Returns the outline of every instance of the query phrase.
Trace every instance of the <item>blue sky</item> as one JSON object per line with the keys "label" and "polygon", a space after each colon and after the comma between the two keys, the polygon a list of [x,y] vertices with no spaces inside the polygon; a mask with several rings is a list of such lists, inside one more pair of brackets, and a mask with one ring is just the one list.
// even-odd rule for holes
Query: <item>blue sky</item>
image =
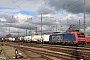
{"label": "blue sky", "polygon": [[11,12],[11,14],[16,14],[20,13],[26,15],[30,15],[36,18],[37,18],[37,13],[33,11],[31,11],[21,10],[18,12]]}
{"label": "blue sky", "polygon": [[[8,13],[10,13],[14,15],[15,14],[22,13],[20,14],[30,15],[36,18],[37,17],[37,13],[34,11],[30,11],[22,9],[11,8],[1,7],[0,6],[0,11],[1,11],[5,10],[3,11],[8,10]],[[10,10],[19,10],[15,12],[14,12]],[[4,15],[3,13],[2,15]]]}

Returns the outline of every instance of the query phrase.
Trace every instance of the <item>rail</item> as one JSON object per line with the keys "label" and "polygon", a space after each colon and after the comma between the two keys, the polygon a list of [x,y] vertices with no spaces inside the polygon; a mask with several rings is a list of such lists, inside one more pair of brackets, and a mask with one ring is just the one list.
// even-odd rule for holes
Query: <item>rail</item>
{"label": "rail", "polygon": [[[9,56],[7,54],[1,46],[2,52],[3,50],[4,56],[7,57],[3,59],[10,60]],[[3,58],[2,56],[1,58]]]}

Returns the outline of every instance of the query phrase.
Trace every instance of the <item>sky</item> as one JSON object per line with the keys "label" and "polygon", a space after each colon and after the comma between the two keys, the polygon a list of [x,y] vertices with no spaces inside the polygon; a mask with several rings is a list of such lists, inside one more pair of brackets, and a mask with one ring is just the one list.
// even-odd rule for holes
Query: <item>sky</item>
{"label": "sky", "polygon": [[[1,27],[0,32],[0,37],[5,37],[8,33],[12,34],[12,36],[18,36],[18,31],[20,36],[24,36],[26,35],[26,31],[27,31],[27,35],[34,34],[36,33],[36,26],[37,28],[37,33],[41,34],[40,33],[41,29],[41,13],[42,15],[42,32],[44,33],[53,32],[57,30],[59,32],[65,32],[71,24],[76,25],[74,26],[78,27],[78,23],[80,19],[80,30],[83,31],[84,25],[83,27],[84,17],[83,19],[84,15],[84,0],[3,0],[1,1],[0,2],[0,29]],[[86,29],[87,35],[90,35],[90,9],[89,5],[90,7],[90,1],[88,0],[86,0]]]}

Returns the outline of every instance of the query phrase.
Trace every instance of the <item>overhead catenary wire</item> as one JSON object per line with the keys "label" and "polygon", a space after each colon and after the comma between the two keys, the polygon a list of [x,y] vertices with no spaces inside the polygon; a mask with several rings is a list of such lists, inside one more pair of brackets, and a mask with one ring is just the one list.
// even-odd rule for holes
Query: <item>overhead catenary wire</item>
{"label": "overhead catenary wire", "polygon": [[[81,4],[75,7],[71,8],[70,9],[70,5],[79,1],[79,0],[76,1],[68,4],[67,3],[67,7],[69,7],[68,11],[71,11],[69,10],[77,8],[82,5],[84,4]],[[28,1],[29,0],[27,0],[22,3],[18,5],[17,5],[11,0],[13,3],[14,4],[19,8],[21,9],[28,14],[30,13],[28,13],[23,9],[19,6],[21,5]],[[65,7],[65,4],[62,6]],[[90,1],[85,2],[88,3]],[[63,2],[62,0],[60,3]],[[47,4],[46,2],[45,4]],[[19,1],[20,0],[18,0],[18,1]],[[45,3],[45,0],[44,1]]]}
{"label": "overhead catenary wire", "polygon": [[[21,5],[28,1],[29,0],[27,0],[22,3],[18,5],[15,4],[18,2],[19,2],[19,0],[15,1],[11,0],[14,5],[17,5],[15,6],[21,9],[28,14],[30,13],[28,13],[23,9],[19,6]],[[71,3],[67,5],[69,5],[69,6],[74,3],[78,2],[79,0],[76,1]],[[69,10],[74,9],[72,8],[76,8],[74,7],[69,9]],[[84,4],[82,4],[78,6],[75,6],[78,7],[82,5]],[[60,3],[64,1],[65,0],[62,0]],[[85,2],[88,3],[88,2],[89,1]],[[45,1],[46,0],[44,0],[44,1]],[[45,2],[45,4],[46,4],[46,3]],[[64,5],[65,5],[65,4],[64,3]]]}
{"label": "overhead catenary wire", "polygon": [[31,15],[19,6],[21,5],[28,1],[29,0],[27,0],[24,2],[18,5],[17,6],[13,1],[14,0],[11,0],[14,5],[16,5],[17,8],[18,7],[19,8],[25,12],[27,13],[25,14]]}
{"label": "overhead catenary wire", "polygon": [[[29,1],[27,0],[23,2],[18,5],[19,6],[26,3],[27,2]],[[16,2],[15,2],[12,0],[11,0],[14,4],[18,2],[19,0]]]}
{"label": "overhead catenary wire", "polygon": [[[72,9],[74,10],[75,9],[85,4],[82,4],[84,3],[81,4],[77,6],[69,9],[69,11]],[[86,3],[89,3],[90,1],[86,1]]]}
{"label": "overhead catenary wire", "polygon": [[[20,7],[20,5],[24,4],[25,3],[29,1],[27,0],[22,3],[18,5],[15,4],[17,3],[13,3],[13,0],[11,0],[14,5],[18,8],[24,11],[24,13],[29,14],[27,15],[31,15],[29,13]],[[32,20],[32,17],[30,18],[27,17],[27,21],[28,19]],[[17,17],[18,19],[18,16]]]}
{"label": "overhead catenary wire", "polygon": [[[3,11],[5,10],[0,11],[0,12],[9,13],[16,8],[10,8],[12,6],[13,5],[8,5],[10,6],[6,6],[9,7],[9,9],[7,8],[9,10],[7,11]],[[19,0],[15,1],[10,1],[13,3],[17,3]]]}

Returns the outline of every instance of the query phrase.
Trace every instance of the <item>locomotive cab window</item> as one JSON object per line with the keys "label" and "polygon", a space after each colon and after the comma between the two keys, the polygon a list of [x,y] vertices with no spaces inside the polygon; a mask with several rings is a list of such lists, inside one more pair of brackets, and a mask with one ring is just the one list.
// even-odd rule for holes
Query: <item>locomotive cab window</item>
{"label": "locomotive cab window", "polygon": [[81,38],[85,38],[85,37],[84,33],[78,33],[78,37]]}

